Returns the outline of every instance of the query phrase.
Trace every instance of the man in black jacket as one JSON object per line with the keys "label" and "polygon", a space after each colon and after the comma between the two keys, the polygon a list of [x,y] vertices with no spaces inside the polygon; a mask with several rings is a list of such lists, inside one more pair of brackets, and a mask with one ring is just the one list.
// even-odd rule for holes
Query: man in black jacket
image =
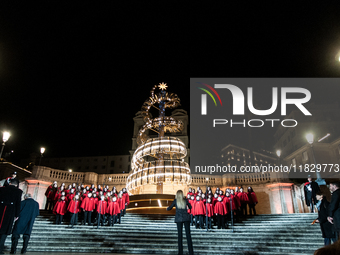
{"label": "man in black jacket", "polygon": [[22,190],[18,189],[19,182],[15,179],[11,179],[9,182],[9,186],[3,187],[0,188],[0,254],[4,254],[3,249],[4,249],[4,245],[7,235],[11,234],[14,218],[18,218],[20,214],[21,198],[22,194]]}
{"label": "man in black jacket", "polygon": [[21,251],[22,254],[26,252],[28,244],[32,230],[35,219],[39,214],[39,204],[35,200],[31,198],[31,193],[30,195],[29,193],[25,195],[25,200],[21,202],[21,206],[20,215],[19,219],[16,222],[13,229],[12,235],[12,239],[11,254],[15,254],[18,243],[19,237],[20,239],[20,234],[23,234],[23,247]]}
{"label": "man in black jacket", "polygon": [[308,180],[304,185],[304,190],[306,205],[311,208],[311,213],[315,212],[314,211],[314,206],[316,203],[316,193],[320,191],[320,189],[317,183],[313,181],[312,182],[312,178],[309,174],[308,176]]}
{"label": "man in black jacket", "polygon": [[340,235],[340,182],[330,183],[330,190],[332,193],[331,201],[329,206],[328,209],[329,215],[327,219],[333,226],[334,231],[336,234],[336,238],[339,239]]}

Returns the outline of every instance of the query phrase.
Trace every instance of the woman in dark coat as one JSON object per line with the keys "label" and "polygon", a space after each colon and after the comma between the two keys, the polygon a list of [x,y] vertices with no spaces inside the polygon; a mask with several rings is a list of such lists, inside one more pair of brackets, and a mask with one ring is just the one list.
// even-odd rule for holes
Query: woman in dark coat
{"label": "woman in dark coat", "polygon": [[193,249],[191,236],[190,231],[190,223],[191,219],[190,215],[187,211],[187,207],[192,210],[192,207],[185,197],[184,198],[183,192],[182,190],[178,190],[176,194],[176,198],[175,199],[172,203],[167,209],[168,211],[170,210],[175,206],[176,208],[175,223],[177,223],[178,237],[178,254],[181,255],[183,254],[182,234],[183,226],[184,223],[185,228],[188,247],[189,253],[189,255],[193,255]]}

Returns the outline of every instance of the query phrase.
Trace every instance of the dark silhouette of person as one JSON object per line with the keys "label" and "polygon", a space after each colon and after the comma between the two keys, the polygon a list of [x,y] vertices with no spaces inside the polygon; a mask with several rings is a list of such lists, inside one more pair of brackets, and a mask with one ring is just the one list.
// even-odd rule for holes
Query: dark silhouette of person
{"label": "dark silhouette of person", "polygon": [[312,178],[309,174],[308,176],[308,180],[304,185],[304,192],[306,205],[311,208],[311,213],[314,213],[314,204],[315,206],[317,202],[316,197],[316,193],[320,191],[319,185],[316,182],[312,181]]}
{"label": "dark silhouette of person", "polygon": [[23,234],[23,247],[21,251],[22,254],[26,252],[28,244],[32,230],[35,219],[39,214],[39,203],[35,201],[35,200],[31,198],[31,193],[30,195],[29,193],[25,195],[25,200],[21,202],[21,207],[20,214],[19,218],[15,223],[12,234],[12,239],[11,254],[15,254],[16,250],[20,236],[20,234]]}
{"label": "dark silhouette of person", "polygon": [[15,179],[9,179],[9,185],[5,187],[0,187],[0,254],[4,254],[3,249],[4,249],[4,245],[7,235],[11,234],[14,220],[17,220],[20,214],[21,202],[22,190],[18,189],[19,182]]}

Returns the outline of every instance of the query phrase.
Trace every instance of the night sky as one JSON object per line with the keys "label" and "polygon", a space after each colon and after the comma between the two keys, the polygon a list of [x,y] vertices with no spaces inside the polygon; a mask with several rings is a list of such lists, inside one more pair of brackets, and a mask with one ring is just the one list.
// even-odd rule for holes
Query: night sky
{"label": "night sky", "polygon": [[46,157],[114,155],[128,154],[133,132],[133,118],[149,95],[152,86],[161,82],[168,83],[168,91],[176,93],[181,99],[183,108],[189,112],[189,77],[340,77],[340,63],[335,61],[335,56],[340,49],[340,6],[321,4],[273,4],[243,3],[235,5],[225,2],[211,2],[204,4],[196,2],[172,2],[138,1],[121,4],[103,1],[99,3],[46,1],[24,2],[0,1],[0,131],[9,130],[12,135],[5,148],[5,152],[14,150],[11,160],[18,163],[22,158],[28,158],[30,153],[39,151],[40,146],[46,146]]}

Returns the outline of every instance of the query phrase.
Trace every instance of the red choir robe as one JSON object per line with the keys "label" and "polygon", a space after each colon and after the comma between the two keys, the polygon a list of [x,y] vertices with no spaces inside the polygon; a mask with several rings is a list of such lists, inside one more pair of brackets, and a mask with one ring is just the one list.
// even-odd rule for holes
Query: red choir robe
{"label": "red choir robe", "polygon": [[123,193],[122,197],[126,198],[125,199],[125,203],[127,206],[130,202],[129,201],[129,195],[126,191],[126,193]]}
{"label": "red choir robe", "polygon": [[54,200],[55,196],[57,192],[57,189],[53,190],[54,189],[50,190],[47,196],[47,199],[50,200]]}
{"label": "red choir robe", "polygon": [[187,212],[190,214],[192,214],[193,210],[193,205],[194,207],[195,200],[189,200],[190,206],[191,204],[192,209],[188,209]]}
{"label": "red choir robe", "polygon": [[240,208],[241,204],[239,197],[236,195],[231,195],[233,194],[229,195],[232,197],[233,201],[234,201],[235,207],[236,210]]}
{"label": "red choir robe", "polygon": [[214,206],[214,212],[215,214],[224,215],[226,214],[225,207],[222,201],[220,202],[221,201],[217,201],[217,202]]}
{"label": "red choir robe", "polygon": [[70,193],[66,195],[66,199],[68,203],[74,198],[75,194],[74,193],[72,194]]}
{"label": "red choir robe", "polygon": [[51,184],[47,189],[45,193],[45,195],[47,198],[49,194],[53,187],[52,186]]}
{"label": "red choir robe", "polygon": [[218,199],[214,197],[212,197],[212,203],[214,207],[215,205],[218,201]]}
{"label": "red choir robe", "polygon": [[54,200],[56,202],[60,200],[61,196],[61,192],[59,189],[59,191],[55,193]]}
{"label": "red choir robe", "polygon": [[86,193],[84,193],[83,195],[82,193],[81,200],[82,201],[87,197],[88,197]]}
{"label": "red choir robe", "polygon": [[98,197],[94,197],[95,205],[95,209],[96,209],[98,205],[99,199]]}
{"label": "red choir robe", "polygon": [[204,205],[203,201],[196,201],[195,204],[194,209],[195,207],[194,211],[195,215],[205,215],[206,211],[205,205]]}
{"label": "red choir robe", "polygon": [[118,198],[117,202],[118,202],[120,210],[123,210],[125,207],[124,200],[122,198]]}
{"label": "red choir robe", "polygon": [[81,206],[81,208],[85,210],[83,211],[91,211],[95,209],[95,200],[92,196],[91,198],[87,197],[82,201]]}
{"label": "red choir robe", "polygon": [[[231,212],[231,208],[234,212],[236,208],[235,205],[235,201],[230,197],[228,197],[226,196],[223,201],[224,204],[226,209],[226,213],[227,213]],[[230,201],[232,201],[231,203],[231,207],[230,205]]]}
{"label": "red choir robe", "polygon": [[258,202],[255,192],[248,192],[248,203],[251,204],[257,204]]}
{"label": "red choir robe", "polygon": [[190,200],[189,203],[190,203],[192,207],[191,212],[191,213],[194,217],[196,215],[195,212],[196,200]]}
{"label": "red choir robe", "polygon": [[206,210],[208,217],[212,217],[214,214],[214,207],[212,203],[208,203],[206,206],[207,208],[207,212]]}
{"label": "red choir robe", "polygon": [[120,209],[119,204],[117,201],[113,202],[113,201],[109,203],[108,208],[108,213],[111,215],[116,215],[120,213]]}
{"label": "red choir robe", "polygon": [[238,195],[238,196],[240,200],[241,204],[247,204],[249,201],[247,193],[243,192],[239,192]]}
{"label": "red choir robe", "polygon": [[96,212],[97,210],[98,214],[106,214],[107,212],[107,208],[108,206],[107,201],[103,200],[99,200],[101,201],[98,201]]}
{"label": "red choir robe", "polygon": [[74,214],[79,212],[80,211],[80,207],[81,201],[77,200],[73,200],[73,198],[69,203],[68,208],[67,206],[67,211],[69,211],[69,212]]}
{"label": "red choir robe", "polygon": [[67,202],[64,200],[58,200],[54,207],[53,212],[54,214],[58,214],[63,215],[67,212]]}

